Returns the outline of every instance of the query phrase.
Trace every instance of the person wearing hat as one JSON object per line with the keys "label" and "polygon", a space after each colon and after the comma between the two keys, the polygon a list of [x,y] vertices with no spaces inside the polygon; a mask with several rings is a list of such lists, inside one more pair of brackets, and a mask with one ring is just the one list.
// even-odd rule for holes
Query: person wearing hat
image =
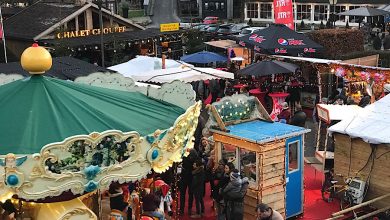
{"label": "person wearing hat", "polygon": [[260,204],[258,204],[256,208],[257,215],[257,219],[255,220],[282,220],[284,219],[282,215],[278,212],[274,210],[266,204],[262,203]]}
{"label": "person wearing hat", "polygon": [[286,123],[289,123],[291,116],[291,112],[289,108],[289,106],[287,102],[284,102],[281,104],[282,110],[278,116],[279,121],[283,121],[281,120],[284,119]]}

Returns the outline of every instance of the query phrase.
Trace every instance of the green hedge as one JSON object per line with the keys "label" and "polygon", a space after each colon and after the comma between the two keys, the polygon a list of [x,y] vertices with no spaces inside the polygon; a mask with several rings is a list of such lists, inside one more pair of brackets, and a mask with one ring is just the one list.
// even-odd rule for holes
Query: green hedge
{"label": "green hedge", "polygon": [[348,53],[362,51],[364,50],[364,37],[363,33],[359,30],[349,29],[321,29],[323,30],[318,30],[307,33],[310,38],[316,42],[324,46],[324,53],[323,51],[324,58],[333,59],[338,59],[339,56]]}
{"label": "green hedge", "polygon": [[129,10],[129,16],[127,17],[131,18],[138,17],[143,17],[144,15],[144,10]]}

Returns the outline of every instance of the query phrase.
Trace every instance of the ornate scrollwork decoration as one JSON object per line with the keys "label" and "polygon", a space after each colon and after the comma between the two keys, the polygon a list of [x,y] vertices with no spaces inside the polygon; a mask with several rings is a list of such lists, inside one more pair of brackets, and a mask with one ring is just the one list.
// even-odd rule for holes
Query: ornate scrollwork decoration
{"label": "ornate scrollwork decoration", "polygon": [[69,220],[73,217],[76,216],[87,215],[89,220],[94,220],[95,218],[95,214],[90,210],[86,208],[76,208],[68,212],[59,219],[60,220]]}
{"label": "ornate scrollwork decoration", "polygon": [[[158,144],[158,146],[152,147],[148,152],[147,157],[152,166],[153,170],[157,172],[162,172],[169,168],[175,162],[180,162],[185,154],[187,148],[193,148],[193,136],[195,132],[198,122],[198,118],[200,113],[201,103],[199,102],[187,109],[187,111],[177,119],[173,127],[166,131],[166,133],[162,139],[158,142],[152,142]],[[164,152],[160,152],[161,149]]]}
{"label": "ornate scrollwork decoration", "polygon": [[34,159],[39,160],[38,169],[34,168],[30,178],[47,178],[59,181],[68,178],[73,178],[76,176],[85,176],[81,171],[90,165],[96,165],[102,167],[108,167],[113,166],[112,170],[117,168],[119,163],[125,163],[132,159],[134,155],[136,155],[140,153],[139,145],[142,140],[137,132],[133,132],[123,133],[119,131],[108,131],[100,134],[96,132],[92,133],[89,135],[79,135],[65,139],[63,142],[50,144],[42,148],[40,155],[35,155]]}

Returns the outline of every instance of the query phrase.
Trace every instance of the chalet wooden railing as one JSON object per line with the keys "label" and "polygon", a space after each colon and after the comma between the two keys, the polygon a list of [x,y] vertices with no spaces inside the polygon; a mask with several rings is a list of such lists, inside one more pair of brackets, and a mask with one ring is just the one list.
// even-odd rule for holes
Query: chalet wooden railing
{"label": "chalet wooden railing", "polygon": [[[332,218],[328,218],[327,220],[335,220],[344,217],[344,214],[354,210],[368,205],[383,199],[390,197],[390,193],[384,195],[373,199],[362,203],[351,207],[346,209],[332,214]],[[355,220],[358,220],[365,219],[376,214],[383,212],[390,209],[390,205],[386,207],[382,208],[375,211],[359,217],[356,217]]]}

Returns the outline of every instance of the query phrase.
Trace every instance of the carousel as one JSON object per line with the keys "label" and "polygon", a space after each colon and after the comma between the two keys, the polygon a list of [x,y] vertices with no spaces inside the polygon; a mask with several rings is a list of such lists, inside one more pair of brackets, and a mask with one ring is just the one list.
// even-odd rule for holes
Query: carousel
{"label": "carousel", "polygon": [[112,182],[122,183],[138,181],[153,171],[158,173],[163,172],[182,159],[193,146],[193,137],[198,121],[201,104],[195,103],[187,109],[162,101],[148,97],[140,93],[114,90],[65,81],[44,76],[44,72],[51,68],[52,60],[50,53],[44,48],[35,44],[25,50],[21,58],[21,65],[31,76],[0,86],[0,102],[2,106],[0,112],[0,198],[1,202],[13,205],[18,219],[64,219],[75,220],[98,219],[101,215],[99,208],[94,209],[83,200],[87,197],[98,194],[95,198],[100,199],[99,192],[108,189]]}

